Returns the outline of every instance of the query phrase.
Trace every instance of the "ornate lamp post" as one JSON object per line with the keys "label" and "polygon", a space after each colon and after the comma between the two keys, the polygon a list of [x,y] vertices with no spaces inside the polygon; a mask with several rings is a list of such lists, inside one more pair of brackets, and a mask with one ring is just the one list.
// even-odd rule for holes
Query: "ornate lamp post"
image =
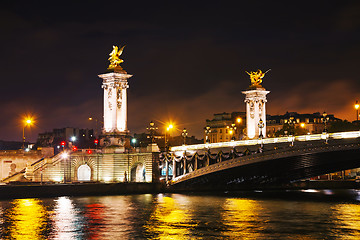
{"label": "ornate lamp post", "polygon": [[356,110],[356,121],[360,120],[359,119],[359,115],[358,110],[360,106],[357,100],[354,106]]}
{"label": "ornate lamp post", "polygon": [[149,126],[150,127],[146,128],[149,132],[151,140],[151,143],[154,143],[154,138],[155,130],[159,129],[156,127],[155,128],[155,123],[152,121],[150,121]]}
{"label": "ornate lamp post", "polygon": [[186,145],[186,138],[188,134],[187,130],[186,129],[185,127],[182,132],[183,141],[183,145]]}
{"label": "ornate lamp post", "polygon": [[230,133],[232,137],[231,136],[231,141],[234,141],[235,139],[236,128],[235,123],[232,123],[231,126]]}
{"label": "ornate lamp post", "polygon": [[23,139],[23,143],[22,148],[23,150],[25,146],[25,127],[31,127],[31,126],[33,123],[33,121],[31,117],[26,117],[28,118],[24,119],[23,132],[23,137],[22,135]]}
{"label": "ornate lamp post", "polygon": [[263,144],[262,140],[263,136],[262,133],[262,129],[264,126],[263,120],[260,118],[258,125],[258,126],[260,130],[259,138],[261,141],[260,150],[261,152],[263,148]]}
{"label": "ornate lamp post", "polygon": [[326,112],[325,112],[322,114],[323,118],[322,117],[324,125],[325,142],[327,145],[328,141],[327,126],[327,122],[329,121],[329,117],[328,117]]}
{"label": "ornate lamp post", "polygon": [[169,174],[169,163],[167,159],[167,154],[169,149],[168,142],[167,137],[166,139],[167,133],[168,131],[169,133],[169,138],[170,136],[170,130],[173,129],[174,126],[171,124],[170,123],[166,129],[165,134],[165,152],[166,156],[165,159],[166,163],[165,161],[166,173],[165,180],[166,184],[168,184]]}
{"label": "ornate lamp post", "polygon": [[94,132],[95,138],[99,137],[98,134],[98,128],[99,128],[98,126],[99,122],[102,123],[104,122],[98,120],[98,119],[91,117],[89,117],[88,120],[91,121],[95,121],[95,127]]}
{"label": "ornate lamp post", "polygon": [[324,132],[327,133],[327,122],[329,121],[329,117],[328,117],[326,112],[323,112],[322,117],[323,115],[322,121],[323,119],[324,127]]}
{"label": "ornate lamp post", "polygon": [[63,182],[66,183],[66,169],[65,171],[66,167],[66,160],[69,156],[69,154],[67,152],[63,151],[63,154],[62,152],[61,157],[63,161],[63,169],[64,177]]}
{"label": "ornate lamp post", "polygon": [[166,129],[165,134],[165,150],[167,153],[168,149],[168,145],[167,132],[169,132],[169,134],[168,139],[170,136],[170,130],[173,129],[173,125],[171,124],[170,123]]}
{"label": "ornate lamp post", "polygon": [[263,137],[262,133],[262,129],[264,126],[263,119],[262,121],[261,117],[258,124],[259,130],[260,128],[259,139],[262,139]]}
{"label": "ornate lamp post", "polygon": [[205,139],[205,143],[210,143],[209,135],[211,132],[210,126],[206,126],[205,128],[205,132],[206,136]]}

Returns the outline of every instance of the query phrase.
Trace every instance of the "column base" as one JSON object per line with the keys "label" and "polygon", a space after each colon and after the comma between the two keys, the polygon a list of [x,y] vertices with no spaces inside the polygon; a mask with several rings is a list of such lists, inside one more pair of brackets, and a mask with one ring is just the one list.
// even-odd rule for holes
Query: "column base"
{"label": "column base", "polygon": [[130,147],[130,138],[127,131],[122,133],[106,133],[101,136],[100,137],[100,146],[106,148],[115,148],[113,149],[117,152],[125,152],[126,149]]}

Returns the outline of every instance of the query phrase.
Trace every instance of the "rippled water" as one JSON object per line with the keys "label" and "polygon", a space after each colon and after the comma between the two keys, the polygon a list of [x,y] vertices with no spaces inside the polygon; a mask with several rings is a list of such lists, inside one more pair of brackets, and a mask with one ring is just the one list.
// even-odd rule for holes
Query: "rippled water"
{"label": "rippled water", "polygon": [[62,197],[50,199],[19,199],[0,202],[1,228],[1,239],[135,239],[360,239],[360,210],[359,199],[360,191],[350,191],[339,193],[327,190],[322,191],[254,193],[245,192],[194,195],[174,194],[112,196],[92,197]]}

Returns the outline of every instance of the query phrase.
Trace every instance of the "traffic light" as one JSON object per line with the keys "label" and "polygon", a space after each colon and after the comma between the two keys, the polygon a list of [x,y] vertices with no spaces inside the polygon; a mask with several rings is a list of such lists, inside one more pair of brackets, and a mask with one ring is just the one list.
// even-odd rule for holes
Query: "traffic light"
{"label": "traffic light", "polygon": [[95,146],[97,146],[99,142],[98,138],[97,140],[96,138],[94,141]]}
{"label": "traffic light", "polygon": [[73,146],[72,149],[73,151],[77,151],[78,148],[75,146]]}
{"label": "traffic light", "polygon": [[66,144],[66,142],[65,141],[61,141],[61,147],[63,147],[64,148]]}

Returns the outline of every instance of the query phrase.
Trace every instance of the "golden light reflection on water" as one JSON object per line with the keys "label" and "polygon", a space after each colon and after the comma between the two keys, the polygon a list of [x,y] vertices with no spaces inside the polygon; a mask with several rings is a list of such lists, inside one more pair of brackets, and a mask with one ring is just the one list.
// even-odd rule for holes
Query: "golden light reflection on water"
{"label": "golden light reflection on water", "polygon": [[153,239],[188,239],[190,235],[190,231],[195,225],[191,220],[190,215],[184,207],[179,200],[172,197],[168,197],[159,195],[157,199],[156,206],[154,211],[150,218],[145,227]]}
{"label": "golden light reflection on water", "polygon": [[360,239],[360,205],[356,204],[347,204],[341,203],[343,204],[338,204],[332,207],[332,208],[333,213],[334,211],[335,223],[338,227],[336,231],[333,233],[337,236],[341,236],[341,234],[343,238],[350,239]]}
{"label": "golden light reflection on water", "polygon": [[9,239],[44,239],[43,233],[46,229],[48,218],[47,212],[46,208],[42,205],[42,201],[35,199],[17,199],[12,202],[13,206],[12,208],[8,210],[7,214],[8,220],[12,223],[9,227]]}
{"label": "golden light reflection on water", "polygon": [[247,199],[227,198],[224,205],[224,210],[222,213],[223,222],[227,227],[227,231],[222,234],[230,239],[255,239],[260,236],[259,233],[263,227],[262,222],[265,219],[260,219],[259,212],[262,208],[257,201]]}

